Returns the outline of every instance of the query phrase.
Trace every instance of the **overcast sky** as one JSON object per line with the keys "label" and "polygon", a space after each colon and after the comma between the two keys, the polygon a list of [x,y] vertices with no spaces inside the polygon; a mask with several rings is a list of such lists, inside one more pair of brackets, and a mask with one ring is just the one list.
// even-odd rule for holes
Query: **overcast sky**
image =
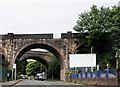
{"label": "overcast sky", "polygon": [[14,33],[18,34],[26,34],[30,33],[34,34],[45,33],[55,33],[55,37],[56,35],[58,37],[60,33],[66,33],[67,31],[71,31],[75,32],[73,29],[79,16],[78,15],[83,12],[89,10],[91,6],[95,4],[96,5],[99,7],[103,5],[103,6],[107,7],[109,6],[118,5],[118,1],[120,0],[0,0],[0,34]]}

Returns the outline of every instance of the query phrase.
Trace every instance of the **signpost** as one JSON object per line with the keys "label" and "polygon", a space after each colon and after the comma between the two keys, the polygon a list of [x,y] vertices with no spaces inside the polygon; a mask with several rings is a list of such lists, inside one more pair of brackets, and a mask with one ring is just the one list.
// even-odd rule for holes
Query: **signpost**
{"label": "signpost", "polygon": [[15,77],[15,81],[16,79],[16,64],[13,64],[13,68],[15,71],[14,75]]}
{"label": "signpost", "polygon": [[16,64],[13,64],[13,68],[16,69]]}

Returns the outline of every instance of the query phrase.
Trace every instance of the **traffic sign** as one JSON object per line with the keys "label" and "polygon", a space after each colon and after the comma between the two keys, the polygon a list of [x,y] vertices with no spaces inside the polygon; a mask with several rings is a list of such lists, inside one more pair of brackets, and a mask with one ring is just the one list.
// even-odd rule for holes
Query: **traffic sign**
{"label": "traffic sign", "polygon": [[13,64],[13,68],[16,69],[16,64]]}

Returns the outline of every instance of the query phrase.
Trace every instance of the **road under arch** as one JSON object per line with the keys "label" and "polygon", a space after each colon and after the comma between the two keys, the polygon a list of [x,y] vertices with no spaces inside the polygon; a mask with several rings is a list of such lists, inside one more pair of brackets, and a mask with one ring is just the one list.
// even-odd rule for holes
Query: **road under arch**
{"label": "road under arch", "polygon": [[30,49],[42,48],[40,49],[45,49],[49,51],[55,56],[56,56],[57,60],[58,59],[60,66],[60,80],[65,80],[63,78],[65,77],[64,74],[65,76],[64,71],[65,73],[64,68],[64,62],[63,58],[59,52],[60,51],[56,51],[58,50],[53,47],[47,44],[42,44],[44,43],[40,44],[42,43],[35,43],[33,44],[26,45],[20,49],[17,53],[17,54],[14,59],[15,59],[14,62],[15,63],[17,63],[17,60],[21,58],[21,56],[25,54],[26,52],[32,50]]}

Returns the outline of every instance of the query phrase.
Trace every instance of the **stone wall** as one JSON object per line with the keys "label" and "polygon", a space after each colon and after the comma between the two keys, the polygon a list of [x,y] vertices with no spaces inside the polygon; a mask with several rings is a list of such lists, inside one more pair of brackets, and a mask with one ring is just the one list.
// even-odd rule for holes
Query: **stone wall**
{"label": "stone wall", "polygon": [[118,87],[118,79],[116,78],[85,78],[79,79],[81,78],[77,79],[79,78],[74,79],[76,78],[70,80],[71,82],[83,84],[88,85],[94,85],[98,87]]}

